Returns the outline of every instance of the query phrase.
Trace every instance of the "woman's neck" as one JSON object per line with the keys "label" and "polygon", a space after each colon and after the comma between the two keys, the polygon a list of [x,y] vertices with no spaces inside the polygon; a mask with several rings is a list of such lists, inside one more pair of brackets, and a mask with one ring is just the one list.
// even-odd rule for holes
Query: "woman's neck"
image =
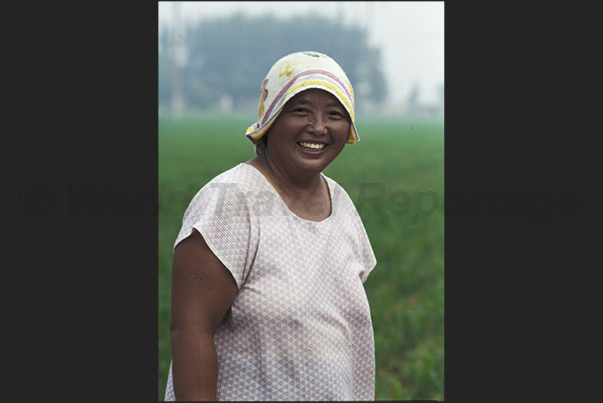
{"label": "woman's neck", "polygon": [[309,220],[320,221],[331,215],[331,201],[328,186],[319,173],[311,173],[294,177],[285,173],[262,154],[261,155],[246,162],[253,166],[262,173],[281,197],[291,211],[300,217]]}
{"label": "woman's neck", "polygon": [[320,172],[296,173],[292,173],[286,172],[279,167],[264,154],[260,154],[259,156],[247,162],[256,168],[267,177],[267,178],[279,192],[284,192],[288,194],[305,194],[318,191],[323,188],[324,182],[321,177]]}

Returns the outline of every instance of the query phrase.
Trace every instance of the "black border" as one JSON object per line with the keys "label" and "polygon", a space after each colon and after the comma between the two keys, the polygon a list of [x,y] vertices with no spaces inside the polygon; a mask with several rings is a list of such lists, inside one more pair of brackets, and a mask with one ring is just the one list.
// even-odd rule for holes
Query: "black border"
{"label": "black border", "polygon": [[[30,397],[69,396],[152,401],[156,400],[157,334],[157,216],[151,205],[144,215],[66,215],[62,203],[74,183],[128,190],[133,197],[157,189],[157,60],[156,56],[157,10],[156,3],[122,3],[113,7],[78,7],[37,3],[34,9],[6,12],[24,18],[24,27],[7,46],[7,84],[13,91],[8,119],[15,123],[5,135],[7,157],[15,152],[19,162],[6,172],[11,194],[8,215],[18,225],[7,235],[17,247],[8,251],[17,261],[8,268],[7,286],[18,289],[9,299],[9,370],[15,390]],[[446,291],[445,370],[446,400],[560,396],[576,398],[593,380],[578,359],[590,356],[596,315],[589,312],[598,294],[590,274],[600,271],[588,254],[599,249],[598,238],[584,235],[597,228],[593,223],[599,163],[595,141],[599,130],[597,103],[579,91],[591,89],[600,68],[596,59],[594,10],[563,5],[540,7],[523,5],[445,2],[445,57],[446,101],[445,134],[445,189],[466,194],[490,190],[498,185],[531,195],[538,190],[557,192],[573,191],[582,197],[576,214],[561,218],[554,229],[541,231],[522,219],[494,219],[486,211],[472,217],[447,215],[445,226]],[[43,195],[53,202],[47,210],[31,202],[31,194]]]}
{"label": "black border", "polygon": [[[15,155],[13,169],[6,172],[11,190],[7,217],[16,221],[15,232],[7,233],[16,246],[8,252],[15,258],[5,284],[7,291],[16,288],[9,299],[9,335],[14,340],[7,343],[8,369],[15,395],[59,399],[156,401],[157,395],[157,204],[148,193],[157,191],[157,4],[136,2],[111,5],[36,4],[33,8],[5,11],[18,22],[4,60],[9,70],[4,78],[15,92],[6,98],[11,102],[6,117],[13,122],[4,157]],[[110,212],[69,214],[66,204],[71,192],[84,185],[98,193],[103,189],[126,199],[145,195],[143,214],[121,209],[116,201],[115,214]]]}
{"label": "black border", "polygon": [[[590,121],[599,115],[594,100],[579,90],[592,88],[597,69],[591,49],[594,45],[588,10],[558,5],[542,7],[536,5],[499,3],[493,4],[445,2],[445,190],[447,198],[445,229],[445,397],[452,401],[530,398],[541,400],[546,396],[577,398],[584,395],[591,379],[579,362],[579,355],[591,356],[592,313],[595,291],[584,276],[592,265],[588,256],[598,249],[589,231],[595,211],[593,163],[597,160],[587,135],[601,125]],[[488,204],[498,188],[504,196],[522,195],[526,201],[522,210],[496,215]],[[477,192],[486,195],[485,205],[474,213],[452,209],[452,191],[470,201]],[[541,226],[533,220],[534,211],[551,207],[542,195],[549,195],[555,202],[545,223]],[[573,200],[565,205],[567,194]]]}

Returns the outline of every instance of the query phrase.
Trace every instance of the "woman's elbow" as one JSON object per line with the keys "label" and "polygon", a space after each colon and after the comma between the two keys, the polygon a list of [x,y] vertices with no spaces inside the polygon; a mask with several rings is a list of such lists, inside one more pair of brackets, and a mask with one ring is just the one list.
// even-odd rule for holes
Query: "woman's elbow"
{"label": "woman's elbow", "polygon": [[212,337],[216,330],[208,323],[206,321],[196,320],[191,321],[186,319],[170,318],[169,325],[169,329],[172,339],[179,335],[184,336],[190,335],[191,336],[197,336],[206,334],[210,334]]}
{"label": "woman's elbow", "polygon": [[179,326],[178,325],[177,321],[172,318],[170,318],[169,325],[169,330],[171,334],[173,334],[177,331]]}

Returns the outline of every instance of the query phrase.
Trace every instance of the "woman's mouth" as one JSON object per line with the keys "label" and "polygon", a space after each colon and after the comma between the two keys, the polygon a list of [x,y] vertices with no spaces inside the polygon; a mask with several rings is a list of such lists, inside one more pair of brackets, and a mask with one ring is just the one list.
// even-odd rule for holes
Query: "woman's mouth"
{"label": "woman's mouth", "polygon": [[322,143],[302,142],[297,142],[298,145],[303,149],[309,151],[319,151],[325,148],[327,144]]}

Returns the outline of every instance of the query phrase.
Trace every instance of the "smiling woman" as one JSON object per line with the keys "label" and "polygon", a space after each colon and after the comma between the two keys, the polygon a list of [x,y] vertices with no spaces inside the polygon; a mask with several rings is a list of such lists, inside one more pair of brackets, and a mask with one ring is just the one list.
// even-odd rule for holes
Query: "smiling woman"
{"label": "smiling woman", "polygon": [[356,143],[359,139],[354,123],[354,93],[351,85],[345,73],[335,61],[326,55],[316,52],[299,52],[284,57],[275,63],[262,83],[262,96],[260,100],[259,115],[260,120],[248,128],[246,135],[254,142],[258,141],[266,132],[280,113],[284,105],[297,94],[311,88],[318,88],[335,96],[340,106],[344,107],[350,118],[350,130],[347,142],[351,144]]}
{"label": "smiling woman", "polygon": [[257,157],[247,163],[257,168],[283,197],[290,210],[302,218],[317,221],[327,218],[330,213],[330,203],[325,203],[321,213],[307,214],[309,200],[307,196],[313,193],[318,195],[323,200],[329,201],[327,184],[319,174],[336,158],[345,146],[350,126],[350,121],[346,111],[333,95],[320,89],[309,89],[296,95],[284,106],[283,110],[270,129],[264,136],[266,147]]}
{"label": "smiling woman", "polygon": [[353,90],[343,70],[328,56],[314,52],[300,52],[283,57],[272,68],[261,86],[259,119],[245,134],[256,146],[256,157],[217,176],[198,192],[185,212],[182,227],[175,242],[172,275],[172,300],[170,326],[172,341],[172,357],[165,400],[372,400],[375,395],[375,363],[373,333],[370,311],[363,284],[377,263],[363,224],[349,196],[341,186],[321,172],[341,153],[345,146],[359,140],[355,126]]}

